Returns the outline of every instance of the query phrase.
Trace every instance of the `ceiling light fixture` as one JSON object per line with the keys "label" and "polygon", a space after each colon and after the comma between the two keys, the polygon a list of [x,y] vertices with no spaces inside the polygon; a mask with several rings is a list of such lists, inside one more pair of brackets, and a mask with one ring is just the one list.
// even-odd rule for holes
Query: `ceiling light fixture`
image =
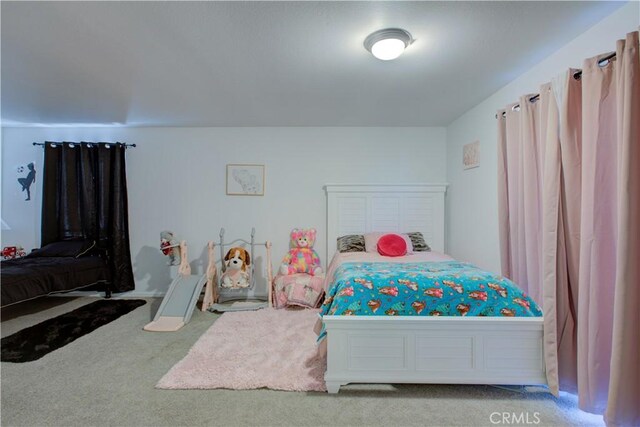
{"label": "ceiling light fixture", "polygon": [[381,60],[392,60],[398,57],[402,54],[406,47],[413,43],[414,40],[408,31],[398,28],[388,28],[386,29],[379,30],[368,35],[364,41],[364,47],[376,57]]}

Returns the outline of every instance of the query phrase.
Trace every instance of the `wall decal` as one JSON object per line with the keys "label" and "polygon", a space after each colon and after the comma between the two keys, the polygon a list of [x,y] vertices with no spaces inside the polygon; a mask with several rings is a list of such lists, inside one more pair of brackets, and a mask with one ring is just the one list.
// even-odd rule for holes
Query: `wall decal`
{"label": "wall decal", "polygon": [[31,201],[31,185],[35,182],[36,176],[35,162],[31,162],[26,165],[21,165],[17,167],[17,172],[18,176],[17,180],[21,187],[21,191],[24,192],[26,191],[26,197],[25,201]]}

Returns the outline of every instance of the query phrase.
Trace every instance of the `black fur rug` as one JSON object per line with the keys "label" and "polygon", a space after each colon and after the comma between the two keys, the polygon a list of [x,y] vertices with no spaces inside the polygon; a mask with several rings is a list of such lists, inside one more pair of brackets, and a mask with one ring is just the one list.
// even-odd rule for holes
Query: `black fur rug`
{"label": "black fur rug", "polygon": [[1,340],[0,344],[1,352],[1,362],[7,362],[22,363],[36,360],[113,321],[120,317],[145,304],[147,301],[136,299],[124,300],[100,300],[86,305],[72,311],[22,330]]}

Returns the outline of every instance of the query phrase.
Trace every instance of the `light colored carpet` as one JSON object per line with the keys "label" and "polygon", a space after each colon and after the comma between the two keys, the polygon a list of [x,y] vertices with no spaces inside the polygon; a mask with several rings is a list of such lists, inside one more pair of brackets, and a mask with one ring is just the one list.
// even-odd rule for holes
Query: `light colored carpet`
{"label": "light colored carpet", "polygon": [[[186,355],[189,349],[219,316],[195,311],[191,323],[175,333],[152,333],[143,331],[142,327],[151,320],[160,303],[160,299],[150,299],[148,304],[36,361],[22,364],[1,363],[1,422],[3,426],[183,426],[191,425],[258,426],[492,426],[491,415],[496,412],[529,414],[529,420],[538,412],[541,426],[581,426],[602,425],[602,418],[577,411],[575,398],[567,395],[557,399],[547,393],[510,391],[487,386],[441,385],[351,385],[343,387],[337,396],[321,392],[293,392],[266,390],[160,390],[153,387],[169,369]],[[89,298],[46,298],[2,310],[2,337],[90,302]]]}
{"label": "light colored carpet", "polygon": [[323,378],[326,367],[326,359],[317,355],[316,337],[313,327],[318,318],[318,310],[287,310],[264,309],[256,311],[227,312],[208,329],[189,351],[186,357],[176,364],[157,384],[158,389],[212,389],[223,388],[241,390],[263,388],[291,391],[327,391]]}

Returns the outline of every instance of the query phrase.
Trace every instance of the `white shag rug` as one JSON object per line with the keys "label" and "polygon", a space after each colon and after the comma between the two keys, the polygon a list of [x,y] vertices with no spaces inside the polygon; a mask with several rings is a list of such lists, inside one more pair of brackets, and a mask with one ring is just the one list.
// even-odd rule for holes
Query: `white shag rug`
{"label": "white shag rug", "polygon": [[326,359],[318,355],[316,337],[313,328],[318,318],[318,310],[289,310],[263,309],[258,311],[228,312],[222,315],[199,339],[184,358],[169,370],[155,387],[162,389],[248,389],[267,388],[276,390],[299,391],[325,391],[324,373],[326,369]]}

